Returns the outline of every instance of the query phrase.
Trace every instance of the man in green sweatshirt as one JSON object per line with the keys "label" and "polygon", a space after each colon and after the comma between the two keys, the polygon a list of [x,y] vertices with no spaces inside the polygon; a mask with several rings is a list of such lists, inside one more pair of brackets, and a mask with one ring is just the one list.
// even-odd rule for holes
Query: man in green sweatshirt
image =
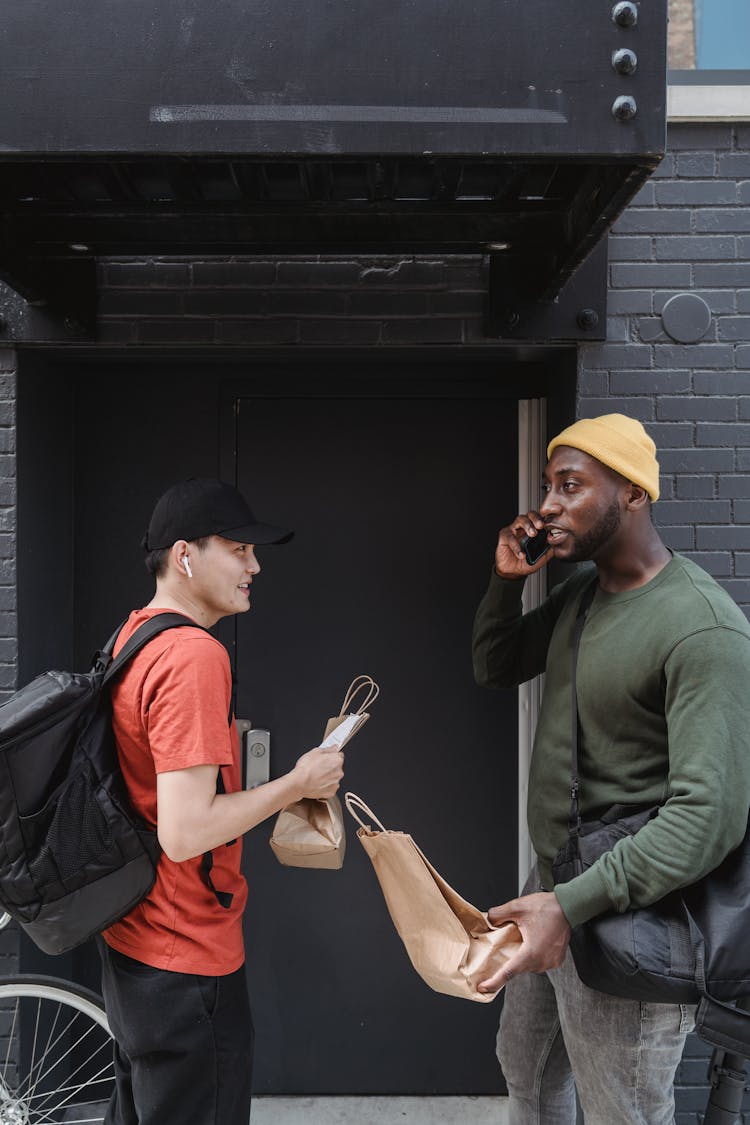
{"label": "man in green sweatshirt", "polygon": [[[694,1014],[683,1006],[627,1001],[586,988],[578,978],[568,947],[571,928],[601,913],[644,906],[708,873],[744,838],[750,806],[750,736],[745,710],[750,681],[750,625],[732,600],[703,570],[665,547],[650,517],[660,491],[655,445],[639,421],[615,414],[577,422],[550,442],[540,509],[520,515],[500,532],[490,585],[476,615],[473,646],[475,678],[483,686],[505,690],[545,672],[545,686],[529,777],[528,822],[538,862],[521,897],[489,911],[492,922],[516,921],[525,939],[520,951],[480,987],[490,992],[506,985],[497,1051],[510,1094],[511,1125],[575,1125],[575,1083],[588,1125],[671,1125],[674,1118],[673,1079]],[[661,805],[660,815],[568,884],[552,887],[551,862],[568,834],[571,765],[573,628],[581,595],[595,582],[596,590],[582,634],[577,669],[581,819],[597,819],[611,804]],[[523,580],[554,557],[569,563],[592,562],[555,588],[540,609],[522,613]],[[520,540],[545,530],[550,548],[534,566],[528,565]]]}

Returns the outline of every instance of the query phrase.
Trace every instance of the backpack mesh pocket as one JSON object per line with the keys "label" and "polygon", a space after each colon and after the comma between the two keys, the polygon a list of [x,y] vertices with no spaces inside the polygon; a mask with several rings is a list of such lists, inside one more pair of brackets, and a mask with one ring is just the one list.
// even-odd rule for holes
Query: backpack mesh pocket
{"label": "backpack mesh pocket", "polygon": [[119,851],[113,838],[106,809],[102,806],[100,785],[89,762],[85,763],[50,800],[44,808],[32,816],[21,818],[20,823],[28,851],[34,858],[29,861],[29,869],[37,887],[42,888],[56,884],[75,885],[83,881],[83,874],[88,867],[105,864],[112,855],[119,855]]}

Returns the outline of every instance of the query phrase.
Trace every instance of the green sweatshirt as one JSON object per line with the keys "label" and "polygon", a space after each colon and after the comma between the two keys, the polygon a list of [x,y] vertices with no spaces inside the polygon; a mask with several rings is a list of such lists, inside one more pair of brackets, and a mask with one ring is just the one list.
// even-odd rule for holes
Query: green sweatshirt
{"label": "green sweatshirt", "polygon": [[[744,838],[750,805],[750,730],[745,709],[750,695],[750,626],[737,606],[708,574],[677,554],[653,580],[637,589],[613,594],[597,589],[582,635],[577,669],[577,689],[581,729],[579,740],[580,805],[582,820],[598,818],[611,804],[663,804],[658,816],[633,837],[622,839],[583,874],[554,890],[569,923],[574,926],[602,912],[646,905],[710,872]],[[475,678],[482,687],[509,689],[545,671],[543,701],[534,743],[528,790],[528,822],[544,888],[552,890],[551,861],[567,837],[570,800],[572,709],[571,683],[573,628],[581,593],[597,576],[588,566],[554,589],[540,609],[522,614],[523,580],[504,580],[494,574],[475,618],[473,649]]]}

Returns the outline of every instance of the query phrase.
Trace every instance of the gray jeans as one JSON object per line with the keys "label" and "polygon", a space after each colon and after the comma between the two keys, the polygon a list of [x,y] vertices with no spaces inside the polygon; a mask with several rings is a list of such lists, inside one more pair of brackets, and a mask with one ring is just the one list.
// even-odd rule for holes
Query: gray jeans
{"label": "gray jeans", "polygon": [[[562,967],[542,974],[523,974],[506,985],[496,1051],[509,1091],[510,1125],[576,1125],[576,1089],[587,1125],[671,1125],[674,1121],[674,1074],[682,1056],[686,1036],[694,1027],[694,1009],[688,1006],[646,1003],[612,997],[588,988],[579,979],[569,951]],[[523,893],[539,889],[538,881],[533,874]]]}

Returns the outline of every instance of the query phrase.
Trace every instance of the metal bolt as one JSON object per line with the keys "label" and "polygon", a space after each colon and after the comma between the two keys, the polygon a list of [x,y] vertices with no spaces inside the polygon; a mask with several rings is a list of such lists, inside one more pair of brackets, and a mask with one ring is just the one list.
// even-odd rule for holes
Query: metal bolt
{"label": "metal bolt", "polygon": [[638,10],[636,4],[628,0],[623,0],[615,5],[612,11],[612,19],[619,27],[626,28],[634,27],[638,21]]}
{"label": "metal bolt", "polygon": [[614,70],[621,75],[626,76],[630,76],[636,71],[638,63],[637,56],[635,52],[629,49],[620,49],[612,53],[612,65]]}
{"label": "metal bolt", "polygon": [[637,112],[637,104],[634,97],[627,95],[616,97],[612,107],[612,114],[619,122],[627,122],[636,116]]}
{"label": "metal bolt", "polygon": [[258,742],[254,742],[251,747],[251,752],[254,757],[259,758],[265,756],[265,744]]}
{"label": "metal bolt", "polygon": [[595,309],[585,308],[579,311],[576,320],[578,327],[583,330],[590,331],[596,328],[599,323],[599,316]]}

